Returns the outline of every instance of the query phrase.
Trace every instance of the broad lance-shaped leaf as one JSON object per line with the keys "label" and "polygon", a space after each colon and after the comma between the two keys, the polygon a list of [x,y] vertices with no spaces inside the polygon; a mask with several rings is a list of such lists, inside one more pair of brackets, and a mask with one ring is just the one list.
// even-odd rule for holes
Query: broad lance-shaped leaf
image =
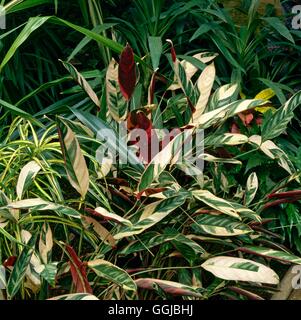
{"label": "broad lance-shaped leaf", "polygon": [[37,164],[36,161],[31,161],[23,167],[19,175],[16,188],[18,199],[22,199],[23,194],[28,188],[32,181],[40,170],[41,169],[40,165]]}
{"label": "broad lance-shaped leaf", "polygon": [[125,99],[128,101],[130,100],[134,92],[136,84],[137,77],[136,76],[136,64],[134,58],[134,54],[132,49],[128,43],[122,52],[120,58],[118,70],[118,79],[120,87],[120,89]]}
{"label": "broad lance-shaped leaf", "polygon": [[174,137],[160,152],[156,154],[146,168],[142,175],[140,182],[138,186],[138,191],[140,192],[148,188],[154,180],[158,178],[165,169],[167,165],[171,163],[173,159],[177,159],[182,153],[182,147],[185,142],[188,138],[187,136],[187,132],[181,132]]}
{"label": "broad lance-shaped leaf", "polygon": [[262,137],[263,141],[275,138],[284,132],[288,124],[294,116],[294,111],[301,103],[301,90],[294,95],[281,107],[271,116],[266,119],[263,123],[262,128]]}
{"label": "broad lance-shaped leaf", "polygon": [[236,84],[226,84],[217,89],[212,95],[206,109],[208,112],[228,104],[236,99],[238,90],[238,85]]}
{"label": "broad lance-shaped leaf", "polygon": [[198,293],[196,289],[192,287],[176,282],[172,281],[167,281],[158,279],[148,278],[142,278],[135,281],[138,287],[141,288],[150,290],[154,290],[154,284],[156,284],[163,290],[167,293],[176,296],[190,296],[200,298],[204,297],[199,293]]}
{"label": "broad lance-shaped leaf", "polygon": [[192,191],[192,195],[198,200],[202,201],[210,207],[215,209],[230,216],[240,219],[240,217],[235,209],[231,204],[231,203],[221,198],[217,197],[213,194],[210,192],[206,190],[194,190],[196,191]]}
{"label": "broad lance-shaped leaf", "polygon": [[258,179],[255,171],[248,177],[245,194],[245,205],[248,206],[253,200],[255,196],[258,189]]}
{"label": "broad lance-shaped leaf", "polygon": [[210,272],[217,277],[226,280],[241,281],[256,282],[260,283],[273,284],[277,285],[279,282],[279,278],[277,274],[271,269],[262,264],[249,260],[240,258],[223,256],[211,258],[202,264],[202,268]]}
{"label": "broad lance-shaped leaf", "polygon": [[59,134],[59,138],[66,168],[67,175],[70,183],[84,199],[89,187],[89,174],[85,159],[82,152],[78,141],[75,135],[68,125],[66,125],[64,121],[57,117],[57,125]]}
{"label": "broad lance-shaped leaf", "polygon": [[195,223],[192,224],[192,227],[196,234],[208,234],[216,236],[228,237],[233,236],[237,236],[245,234],[252,232],[252,229],[245,224],[240,222],[233,218],[225,215],[217,215],[201,214],[195,218]]}
{"label": "broad lance-shaped leaf", "polygon": [[66,245],[66,249],[68,253],[70,261],[70,265],[72,278],[77,293],[92,293],[92,289],[89,283],[86,272],[86,268],[85,264],[81,261],[72,247],[68,245]]}
{"label": "broad lance-shaped leaf", "polygon": [[39,247],[39,251],[41,259],[44,264],[47,264],[50,259],[51,253],[53,246],[53,238],[51,229],[49,224],[45,222],[43,226],[40,234]]}
{"label": "broad lance-shaped leaf", "polygon": [[206,108],[210,95],[215,79],[215,70],[214,63],[212,63],[204,69],[199,78],[197,82],[197,86],[200,94],[199,98],[195,107],[196,110],[193,114],[193,118],[192,122],[196,123],[198,122],[201,115],[202,115]]}
{"label": "broad lance-shaped leaf", "polygon": [[205,129],[217,123],[225,120],[237,114],[250,109],[260,106],[265,105],[267,101],[252,99],[244,99],[246,100],[241,100],[230,103],[226,105],[205,113],[200,116],[198,122],[191,124],[200,128]]}
{"label": "broad lance-shaped leaf", "polygon": [[187,75],[184,67],[179,61],[177,58],[175,50],[173,44],[171,40],[167,40],[171,45],[171,52],[174,71],[175,75],[175,79],[184,93],[187,99],[189,105],[193,112],[197,99],[197,95],[193,85],[191,81]]}
{"label": "broad lance-shaped leaf", "polygon": [[115,239],[113,237],[111,233],[96,220],[90,217],[82,216],[82,221],[86,229],[89,229],[91,226],[94,231],[99,237],[103,242],[113,247],[117,246],[116,245]]}
{"label": "broad lance-shaped leaf", "polygon": [[9,278],[7,285],[7,293],[10,298],[10,299],[14,297],[18,291],[22,283],[26,273],[26,271],[30,263],[31,258],[34,252],[34,248],[37,237],[36,233],[30,239],[27,244],[23,249],[15,264],[12,272]]}
{"label": "broad lance-shaped leaf", "polygon": [[88,267],[94,271],[98,276],[106,279],[120,286],[125,290],[136,291],[137,287],[135,283],[131,277],[127,272],[111,263],[105,260],[99,259],[95,259],[97,260],[90,261],[87,263]]}
{"label": "broad lance-shaped leaf", "polygon": [[106,74],[106,100],[108,109],[110,113],[114,120],[118,122],[118,121],[125,120],[127,115],[127,104],[122,95],[118,82],[118,64],[113,58],[108,67]]}
{"label": "broad lance-shaped leaf", "polygon": [[187,198],[188,194],[184,194],[179,193],[179,194],[169,198],[155,202],[146,206],[134,216],[135,221],[132,227],[124,227],[113,237],[117,240],[134,235],[139,234],[155,225],[167,216],[174,210],[183,204]]}
{"label": "broad lance-shaped leaf", "polygon": [[80,218],[80,216],[79,212],[72,208],[58,204],[52,203],[39,198],[34,198],[32,199],[27,199],[14,202],[10,203],[5,207],[3,208],[14,209],[25,209],[33,211],[47,211],[45,210],[55,211],[68,216],[76,218]]}
{"label": "broad lance-shaped leaf", "polygon": [[120,216],[116,214],[109,212],[105,208],[99,207],[98,207],[93,210],[103,218],[106,220],[111,221],[113,221],[127,226],[131,227],[132,225],[131,221]]}
{"label": "broad lance-shaped leaf", "polygon": [[64,66],[68,71],[74,79],[81,87],[86,93],[94,103],[97,107],[99,111],[100,109],[100,102],[96,94],[87,81],[78,71],[71,63],[60,60]]}
{"label": "broad lance-shaped leaf", "polygon": [[230,145],[230,146],[243,144],[249,142],[249,138],[246,136],[242,134],[234,133],[224,133],[226,134],[218,135],[210,135],[206,137],[205,138],[204,143],[206,147],[215,147],[226,145]]}
{"label": "broad lance-shaped leaf", "polygon": [[238,249],[240,251],[269,258],[285,262],[289,262],[295,264],[301,264],[301,258],[292,254],[283,251],[271,249],[269,248],[250,246],[246,246]]}
{"label": "broad lance-shaped leaf", "polygon": [[73,294],[69,294],[58,296],[48,299],[49,300],[73,300],[77,301],[82,300],[100,300],[95,296],[90,294],[82,293],[77,293]]}

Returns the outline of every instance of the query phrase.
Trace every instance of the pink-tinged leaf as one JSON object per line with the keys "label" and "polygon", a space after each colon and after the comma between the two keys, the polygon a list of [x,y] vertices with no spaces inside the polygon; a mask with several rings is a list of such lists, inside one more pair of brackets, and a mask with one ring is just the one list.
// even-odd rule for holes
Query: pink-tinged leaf
{"label": "pink-tinged leaf", "polygon": [[165,40],[171,44],[171,55],[173,63],[175,63],[177,59],[176,50],[175,52],[174,46],[172,41],[168,39],[169,40]]}
{"label": "pink-tinged leaf", "polygon": [[137,78],[136,73],[136,65],[134,59],[134,54],[132,49],[128,43],[122,52],[120,58],[118,70],[118,79],[120,87],[120,89],[125,99],[128,101],[130,100],[133,94],[135,87]]}
{"label": "pink-tinged leaf", "polygon": [[175,296],[186,296],[201,297],[203,296],[199,293],[193,288],[176,282],[150,278],[142,278],[135,281],[138,287],[144,289],[150,290],[154,290],[154,284],[157,285],[163,290],[167,293],[168,293]]}
{"label": "pink-tinged leaf", "polygon": [[85,264],[81,261],[72,247],[68,245],[66,245],[66,249],[69,255],[70,259],[70,268],[73,282],[75,287],[76,293],[86,293],[93,294],[92,289],[88,281],[86,272],[86,268]]}

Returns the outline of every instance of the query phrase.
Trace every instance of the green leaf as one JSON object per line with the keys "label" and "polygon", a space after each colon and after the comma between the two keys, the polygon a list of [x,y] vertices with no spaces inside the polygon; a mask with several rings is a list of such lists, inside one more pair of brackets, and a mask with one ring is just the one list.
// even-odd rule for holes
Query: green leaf
{"label": "green leaf", "polygon": [[150,52],[152,63],[153,69],[154,71],[159,67],[160,59],[163,50],[162,41],[161,37],[154,37],[150,36],[149,38],[148,36],[148,40]]}
{"label": "green leaf", "polygon": [[90,268],[100,277],[104,278],[120,286],[125,290],[136,291],[137,287],[135,283],[128,273],[122,269],[107,261],[100,259],[96,259],[98,260],[89,261],[87,265]]}
{"label": "green leaf", "polygon": [[275,17],[265,17],[261,19],[265,21],[273,28],[273,29],[286,39],[294,44],[295,42],[289,30],[285,25],[279,18]]}

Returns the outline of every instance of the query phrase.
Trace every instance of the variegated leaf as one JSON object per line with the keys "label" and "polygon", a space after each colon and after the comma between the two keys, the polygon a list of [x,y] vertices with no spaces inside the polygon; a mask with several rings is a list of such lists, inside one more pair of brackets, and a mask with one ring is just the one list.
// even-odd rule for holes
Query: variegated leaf
{"label": "variegated leaf", "polygon": [[44,223],[40,234],[39,247],[39,251],[41,259],[44,264],[47,264],[50,258],[52,249],[53,247],[53,238],[51,229],[49,224],[48,223]]}
{"label": "variegated leaf", "polygon": [[262,264],[249,260],[240,258],[223,256],[220,256],[209,259],[204,263],[202,265],[203,268],[218,277],[225,280],[241,281],[256,282],[258,283],[275,284],[275,285],[279,283],[279,278],[275,272],[271,269]]}
{"label": "variegated leaf", "polygon": [[226,134],[218,135],[209,135],[209,136],[205,138],[204,142],[206,147],[216,147],[224,145],[230,145],[230,146],[243,144],[249,142],[249,138],[246,136],[242,134],[234,133],[224,133]]}
{"label": "variegated leaf", "polygon": [[60,60],[64,66],[70,74],[74,79],[86,93],[98,108],[99,110],[100,108],[100,102],[96,94],[84,77],[83,77],[73,65],[67,62]]}
{"label": "variegated leaf", "polygon": [[206,107],[207,112],[224,106],[230,103],[235,100],[236,96],[237,96],[238,86],[237,84],[226,84],[217,89],[212,95],[209,101],[207,108]]}
{"label": "variegated leaf", "polygon": [[206,204],[210,207],[215,209],[227,215],[240,219],[240,217],[234,207],[227,201],[221,198],[217,197],[213,194],[210,192],[206,190],[195,190],[191,192],[193,193],[192,194],[197,200],[201,201]]}
{"label": "variegated leaf", "polygon": [[93,210],[96,212],[100,215],[106,220],[110,221],[114,221],[121,224],[131,227],[132,225],[131,221],[120,216],[116,214],[110,212],[104,208],[100,207],[98,207]]}
{"label": "variegated leaf", "polygon": [[125,290],[136,291],[137,287],[135,283],[128,273],[122,269],[109,262],[105,260],[99,259],[93,261],[89,261],[87,265],[91,269],[100,277],[104,278],[110,281],[115,283],[120,286]]}
{"label": "variegated leaf", "polygon": [[113,237],[111,233],[96,220],[90,217],[84,216],[82,216],[83,225],[88,229],[89,229],[90,225],[94,231],[99,237],[104,242],[112,247],[115,247],[116,245],[115,239]]}
{"label": "variegated leaf", "polygon": [[236,236],[246,234],[252,232],[252,229],[247,225],[243,223],[239,222],[235,219],[225,215],[214,215],[202,214],[197,217],[194,224],[191,225],[196,233],[208,234],[216,236],[228,237],[232,236]]}
{"label": "variegated leaf", "polygon": [[195,107],[195,112],[193,113],[193,117],[192,122],[194,123],[198,123],[201,116],[205,110],[210,96],[211,92],[215,79],[215,73],[216,75],[214,63],[212,63],[204,69],[199,78],[197,82],[197,86],[200,94],[199,98]]}
{"label": "variegated leaf", "polygon": [[301,264],[301,258],[292,254],[283,251],[271,249],[269,248],[250,246],[247,246],[239,248],[240,251],[246,252],[252,254],[261,256],[285,262],[287,262],[295,264]]}
{"label": "variegated leaf", "polygon": [[32,181],[40,170],[41,169],[40,165],[37,164],[36,161],[31,161],[23,167],[19,175],[16,188],[18,199],[22,199],[23,194],[27,189],[31,183]]}
{"label": "variegated leaf", "polygon": [[195,288],[176,282],[150,278],[142,278],[135,281],[138,287],[141,288],[150,290],[154,290],[154,284],[158,285],[159,287],[167,293],[176,296],[190,296],[194,297],[201,298],[202,296]]}
{"label": "variegated leaf", "polygon": [[59,135],[60,142],[66,168],[67,175],[70,183],[84,199],[89,187],[89,174],[86,162],[82,152],[78,141],[75,135],[71,129],[65,123],[61,118],[57,118],[57,124]]}
{"label": "variegated leaf", "polygon": [[33,211],[44,211],[48,210],[52,211],[56,211],[62,214],[72,217],[76,218],[80,218],[80,216],[79,212],[72,208],[68,207],[62,205],[49,202],[39,198],[34,198],[32,199],[27,199],[14,202],[8,204],[5,208],[12,209],[25,209]]}
{"label": "variegated leaf", "polygon": [[108,67],[106,74],[106,96],[107,106],[110,113],[113,119],[118,122],[118,121],[125,120],[127,115],[127,104],[120,90],[120,87],[118,81],[118,64],[113,58]]}
{"label": "variegated leaf", "polygon": [[100,300],[95,296],[90,294],[82,293],[76,293],[74,294],[68,294],[55,297],[54,297],[47,300]]}
{"label": "variegated leaf", "polygon": [[30,263],[31,258],[34,252],[34,248],[37,236],[33,235],[30,239],[27,244],[23,249],[15,264],[12,272],[9,278],[7,285],[7,293],[10,298],[14,297],[18,291],[22,283],[26,273],[26,271]]}
{"label": "variegated leaf", "polygon": [[284,132],[288,124],[294,116],[294,111],[301,103],[301,90],[295,94],[280,108],[269,118],[263,122],[262,129],[262,135],[263,141],[269,140],[274,138],[278,136]]}
{"label": "variegated leaf", "polygon": [[131,227],[122,228],[114,237],[117,240],[127,237],[139,234],[150,228],[159,222],[167,216],[174,210],[180,206],[184,203],[188,195],[186,194],[179,194],[172,197],[162,200],[155,202],[144,207],[141,212],[138,212],[137,216],[139,217],[136,223],[133,222],[133,226]]}
{"label": "variegated leaf", "polygon": [[252,202],[255,197],[256,193],[258,189],[258,179],[255,171],[248,177],[245,194],[245,205],[247,206]]}

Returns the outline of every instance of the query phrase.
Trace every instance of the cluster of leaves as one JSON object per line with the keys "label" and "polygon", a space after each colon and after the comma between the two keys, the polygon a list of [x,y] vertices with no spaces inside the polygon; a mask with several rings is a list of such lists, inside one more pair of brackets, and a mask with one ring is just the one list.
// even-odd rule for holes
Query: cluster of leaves
{"label": "cluster of leaves", "polygon": [[[196,13],[197,18],[203,12],[208,25],[203,33],[192,26],[194,39],[222,25],[210,39],[218,46],[226,40],[221,33],[225,26],[211,19],[216,16],[232,27],[233,40],[240,34],[246,45],[261,38],[256,34],[256,7],[249,8],[249,28],[241,27],[238,34],[226,16],[212,1],[173,2],[169,11],[161,1],[145,1],[139,0],[134,3],[136,15],[145,21],[142,27],[132,26],[115,18],[111,24],[103,24],[100,6],[91,1],[93,31],[54,16],[31,18],[3,56],[0,67],[6,81],[11,78],[9,71],[18,49],[34,31],[46,24],[70,28],[85,36],[62,65],[69,75],[49,81],[14,101],[6,91],[8,87],[4,81],[0,102],[2,112],[0,138],[0,262],[6,270],[5,275],[0,267],[0,282],[6,289],[0,291],[0,298],[45,299],[169,299],[180,296],[186,299],[210,299],[217,296],[227,299],[261,299],[273,294],[279,281],[279,264],[301,264],[301,259],[285,246],[280,235],[269,230],[266,226],[274,226],[285,205],[298,202],[301,194],[298,190],[300,169],[281,140],[301,100],[301,92],[296,92],[287,102],[281,89],[270,88],[260,92],[254,99],[247,99],[241,92],[243,76],[235,77],[224,85],[216,75],[217,55],[211,51],[193,52],[192,56],[176,54],[185,38],[162,43],[176,21],[183,27],[175,31],[181,35],[185,29],[184,18],[192,8],[203,6]],[[104,69],[80,72],[73,62],[74,57],[88,47],[91,39],[97,40]],[[161,147],[155,155],[148,151],[137,153],[137,145],[118,141],[120,125],[126,120],[125,141],[131,140],[131,131],[137,127],[146,131],[149,145],[155,138]],[[193,140],[199,129],[204,131],[203,149],[193,148],[193,157],[204,162],[203,170],[190,161],[186,154],[180,154],[188,140]],[[56,99],[45,108],[38,97],[50,88],[57,94],[63,82],[78,82],[64,91],[68,98]],[[242,45],[244,69],[237,65],[233,69],[245,73],[255,49],[247,53]],[[236,62],[230,51],[241,44],[238,40],[235,46],[219,48],[229,62]],[[130,41],[137,56],[129,44],[124,47],[107,36],[109,28],[112,35]],[[112,154],[118,150],[118,157],[131,159],[130,163],[113,163]],[[275,94],[283,104],[275,110],[270,100]],[[53,1],[24,1],[23,5],[40,4]],[[288,38],[289,31],[277,28],[281,36]],[[180,128],[174,136],[168,136],[165,131]],[[117,62],[112,58],[112,53],[121,54]],[[133,33],[123,32],[124,23]],[[84,15],[85,1],[79,1]],[[10,39],[8,31],[1,39]],[[99,164],[99,154],[106,155]],[[25,111],[26,104],[34,107]],[[11,8],[17,10],[22,3]],[[176,161],[182,155],[183,162]]]}

